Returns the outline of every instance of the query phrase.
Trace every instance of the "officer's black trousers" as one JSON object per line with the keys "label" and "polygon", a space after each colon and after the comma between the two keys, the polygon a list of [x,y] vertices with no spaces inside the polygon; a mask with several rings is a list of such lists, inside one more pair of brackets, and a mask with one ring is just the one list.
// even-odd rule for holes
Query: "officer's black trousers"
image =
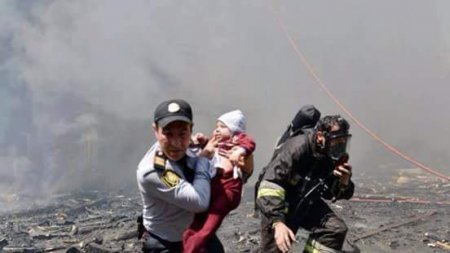
{"label": "officer's black trousers", "polygon": [[[183,249],[182,242],[170,242],[159,237],[158,236],[148,232],[145,232],[143,246],[142,251],[145,253],[182,253]],[[224,253],[224,249],[222,244],[215,234],[207,243],[207,253]]]}
{"label": "officer's black trousers", "polygon": [[[317,241],[327,247],[338,250],[342,248],[345,238],[348,229],[343,220],[337,216],[323,200],[319,199],[314,202],[310,207],[306,213],[302,213],[295,215],[292,213],[288,213],[286,221],[286,224],[295,234],[300,227],[310,231],[309,238]],[[260,252],[263,253],[281,252],[276,245],[274,237],[274,231],[270,222],[262,213],[261,215],[261,245]]]}

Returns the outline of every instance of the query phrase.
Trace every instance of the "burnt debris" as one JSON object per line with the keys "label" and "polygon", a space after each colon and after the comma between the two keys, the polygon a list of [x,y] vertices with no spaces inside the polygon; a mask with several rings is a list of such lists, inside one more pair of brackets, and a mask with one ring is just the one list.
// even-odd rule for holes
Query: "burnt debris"
{"label": "burnt debris", "polygon": [[137,196],[130,198],[123,195],[116,195],[97,192],[92,193],[68,195],[51,200],[49,206],[34,208],[10,214],[4,214],[0,216],[0,252],[7,253],[14,253],[25,252],[29,253],[46,252],[80,252],[99,253],[122,252],[139,252],[140,245],[136,238],[137,234],[135,221],[140,211],[140,200]]}
{"label": "burnt debris", "polygon": [[[27,208],[4,211],[0,215],[0,253],[33,253],[42,252],[77,253],[141,252],[141,244],[137,238],[136,218],[141,214],[141,199],[136,191],[116,193],[95,191],[52,196],[45,204],[41,200],[38,205],[35,198],[16,196],[17,201],[28,204]],[[394,177],[380,183],[370,178],[357,180],[357,190],[353,199],[349,201],[339,201],[330,205],[344,219],[349,227],[345,252],[363,252],[367,253],[392,252],[448,252],[450,247],[450,201],[449,197],[450,183],[417,174],[404,174],[401,181]],[[253,191],[247,187],[240,206],[226,217],[217,234],[224,245],[226,253],[252,252],[259,247],[260,237],[260,220],[253,215]],[[301,229],[297,234],[298,243],[294,244],[293,252],[301,252],[309,233]]]}

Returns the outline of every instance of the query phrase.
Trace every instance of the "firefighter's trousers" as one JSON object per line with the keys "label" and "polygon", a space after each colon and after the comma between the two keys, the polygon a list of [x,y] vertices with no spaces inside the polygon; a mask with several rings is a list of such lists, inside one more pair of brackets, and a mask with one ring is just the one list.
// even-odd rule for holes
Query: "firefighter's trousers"
{"label": "firefighter's trousers", "polygon": [[[295,234],[300,227],[305,229],[310,232],[308,241],[307,241],[304,252],[312,252],[316,253],[321,252],[339,252],[342,248],[345,238],[348,229],[343,220],[337,216],[323,200],[317,200],[310,206],[306,212],[296,214],[288,213],[286,221],[286,224]],[[276,245],[274,237],[274,231],[270,222],[262,213],[261,215],[261,245],[260,252],[269,253],[281,252]]]}

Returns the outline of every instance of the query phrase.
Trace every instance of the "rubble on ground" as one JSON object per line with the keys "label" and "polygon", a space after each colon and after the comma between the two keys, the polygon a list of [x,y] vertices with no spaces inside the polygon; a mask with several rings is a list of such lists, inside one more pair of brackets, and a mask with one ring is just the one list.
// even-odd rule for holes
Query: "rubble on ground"
{"label": "rubble on ground", "polygon": [[[405,172],[382,183],[368,178],[363,181],[355,180],[358,188],[352,201],[339,201],[330,205],[346,222],[349,228],[345,252],[366,252],[370,253],[407,252],[450,252],[450,183],[419,173]],[[28,252],[102,253],[119,252],[140,252],[141,244],[137,239],[136,220],[141,210],[141,201],[137,192],[120,193],[90,192],[84,192],[53,196],[47,204],[37,203],[31,198],[13,196],[19,201],[30,204],[28,208],[0,213],[0,252],[7,253]],[[252,252],[257,249],[260,241],[259,232],[259,220],[253,216],[253,192],[249,187],[238,209],[231,212],[226,218],[218,234],[227,252]],[[294,252],[301,252],[308,235],[306,231],[301,230],[297,235],[298,242],[294,246]]]}

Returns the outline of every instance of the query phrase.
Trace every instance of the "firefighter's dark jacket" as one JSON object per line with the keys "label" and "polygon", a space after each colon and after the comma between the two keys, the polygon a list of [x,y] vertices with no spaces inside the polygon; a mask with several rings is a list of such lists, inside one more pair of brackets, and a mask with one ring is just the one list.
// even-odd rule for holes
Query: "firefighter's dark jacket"
{"label": "firefighter's dark jacket", "polygon": [[[292,213],[304,194],[314,185],[318,182],[319,178],[327,179],[328,190],[323,193],[322,196],[314,196],[315,198],[336,199],[350,199],[353,195],[354,189],[354,185],[352,181],[346,186],[340,185],[339,181],[337,177],[330,176],[334,168],[334,163],[330,158],[317,152],[314,137],[314,133],[309,133],[290,138],[286,142],[273,158],[267,166],[258,190],[256,202],[263,215],[265,215],[272,223],[279,221],[285,222],[287,214],[292,215],[298,215]],[[298,213],[306,210],[297,210]]]}

